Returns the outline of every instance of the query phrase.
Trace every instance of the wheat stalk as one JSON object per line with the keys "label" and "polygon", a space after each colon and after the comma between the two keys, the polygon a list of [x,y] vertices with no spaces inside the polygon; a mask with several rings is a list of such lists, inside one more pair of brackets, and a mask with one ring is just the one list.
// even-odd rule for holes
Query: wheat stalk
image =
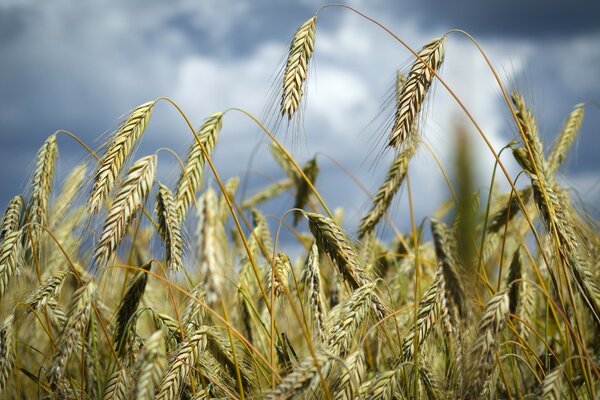
{"label": "wheat stalk", "polygon": [[141,158],[132,165],[107,215],[99,243],[96,248],[95,256],[95,261],[96,265],[105,264],[110,258],[125,235],[125,229],[134,217],[137,210],[143,206],[144,201],[152,186],[156,167],[156,156],[152,155]]}
{"label": "wheat stalk", "polygon": [[436,74],[444,61],[446,36],[432,40],[419,51],[417,60],[412,65],[405,82],[404,82],[396,110],[394,122],[388,141],[388,146],[397,148],[403,145],[409,138],[412,130],[434,77],[434,71]]}
{"label": "wheat stalk", "polygon": [[307,78],[308,66],[310,60],[314,49],[315,29],[317,18],[318,17],[314,16],[301,25],[296,32],[292,40],[289,51],[284,72],[283,81],[283,89],[280,107],[282,117],[286,115],[289,121],[297,110],[303,94],[303,88]]}
{"label": "wheat stalk", "polygon": [[113,139],[109,144],[106,152],[99,161],[98,166],[94,175],[94,183],[89,200],[90,206],[90,213],[93,214],[99,211],[103,203],[112,189],[125,163],[126,163],[138,141],[142,135],[150,119],[156,101],[151,101],[141,105],[132,111],[126,120],[115,133]]}
{"label": "wheat stalk", "polygon": [[159,233],[166,245],[166,265],[169,270],[174,271],[178,271],[182,268],[183,250],[183,241],[181,237],[180,221],[177,214],[177,210],[173,196],[170,190],[162,184],[159,184],[156,200],[155,213],[158,217]]}

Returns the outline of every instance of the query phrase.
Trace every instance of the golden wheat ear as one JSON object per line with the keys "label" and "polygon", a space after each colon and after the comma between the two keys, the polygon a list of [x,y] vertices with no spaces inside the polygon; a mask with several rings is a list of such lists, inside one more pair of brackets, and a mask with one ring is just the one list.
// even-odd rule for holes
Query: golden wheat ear
{"label": "golden wheat ear", "polygon": [[282,116],[287,116],[289,121],[297,110],[303,94],[303,88],[307,77],[308,69],[308,65],[314,49],[315,29],[317,17],[315,16],[305,22],[296,32],[292,40],[284,72],[283,83],[283,89],[280,108]]}

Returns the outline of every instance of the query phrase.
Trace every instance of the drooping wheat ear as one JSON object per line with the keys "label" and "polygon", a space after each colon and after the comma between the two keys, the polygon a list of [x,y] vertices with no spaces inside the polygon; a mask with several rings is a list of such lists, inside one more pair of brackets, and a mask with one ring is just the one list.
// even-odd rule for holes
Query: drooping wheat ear
{"label": "drooping wheat ear", "polygon": [[120,357],[124,357],[128,353],[131,333],[135,331],[135,324],[132,324],[132,317],[135,313],[143,297],[148,279],[148,271],[150,271],[152,263],[150,262],[141,267],[142,271],[136,271],[130,280],[126,291],[120,303],[116,313],[116,321],[114,333],[114,341],[117,353]]}
{"label": "drooping wheat ear", "polygon": [[24,200],[21,195],[17,195],[11,199],[7,206],[0,224],[0,240],[4,239],[9,233],[16,231],[20,228],[21,224],[21,219],[23,212]]}
{"label": "drooping wheat ear", "polygon": [[274,292],[274,296],[278,298],[285,295],[285,293],[289,292],[288,276],[292,268],[289,257],[285,253],[279,252],[276,256],[274,262],[274,266],[268,270],[266,283],[267,293]]}
{"label": "drooping wheat ear", "polygon": [[134,217],[138,209],[142,207],[145,200],[151,189],[154,180],[154,176],[156,168],[156,156],[152,155],[141,158],[132,165],[111,207],[108,212],[104,225],[101,237],[95,253],[95,263],[98,265],[106,263],[111,257],[124,236],[127,226]]}
{"label": "drooping wheat ear", "polygon": [[73,295],[73,299],[67,316],[67,320],[58,339],[56,349],[52,359],[50,367],[47,374],[47,380],[54,390],[61,380],[65,372],[68,360],[74,349],[85,333],[89,320],[96,292],[96,285],[91,281],[76,291]]}
{"label": "drooping wheat ear", "polygon": [[63,271],[60,271],[55,274],[44,281],[38,288],[31,292],[25,301],[26,308],[25,312],[28,314],[33,311],[36,311],[44,307],[50,301],[55,300],[58,296],[67,273]]}
{"label": "drooping wheat ear", "polygon": [[40,228],[37,224],[47,226],[47,220],[49,207],[48,206],[54,174],[56,159],[58,155],[58,149],[56,141],[56,135],[50,135],[47,139],[38,152],[36,166],[31,183],[32,190],[28,208],[29,220],[32,224],[32,240],[37,245],[39,241]]}
{"label": "drooping wheat ear", "polygon": [[401,91],[400,100],[397,106],[393,127],[389,137],[388,146],[398,148],[406,143],[410,137],[426,96],[434,77],[432,70],[437,73],[444,60],[445,52],[446,36],[434,39],[423,47],[418,54],[418,57],[412,65],[410,71]]}
{"label": "drooping wheat ear", "polygon": [[409,322],[411,325],[409,332],[405,337],[402,344],[402,355],[401,362],[413,359],[415,347],[415,336],[420,349],[423,344],[439,318],[440,312],[440,288],[441,270],[438,270],[436,278],[432,283],[424,294],[419,303],[417,315],[416,330],[412,318]]}
{"label": "drooping wheat ear", "polygon": [[362,349],[352,353],[345,359],[339,363],[339,373],[336,377],[330,391],[332,394],[334,400],[351,400],[358,396],[359,392],[360,386],[366,376],[367,368],[363,350]]}
{"label": "drooping wheat ear", "polygon": [[[522,96],[515,92],[511,96],[512,101],[516,108],[517,119],[523,133],[523,139],[525,144],[528,145],[531,150],[533,157],[532,161],[536,166],[542,176],[539,178],[549,182],[552,178],[548,163],[545,158],[544,153],[543,146],[533,114],[528,109]],[[535,173],[535,168],[528,172]],[[530,162],[529,164],[533,169],[533,166]]]}
{"label": "drooping wheat ear", "polygon": [[69,209],[70,209],[75,198],[80,191],[83,183],[85,181],[88,169],[86,165],[82,163],[74,167],[65,180],[63,184],[60,192],[54,203],[51,219],[52,226],[57,226],[67,211]]}
{"label": "drooping wheat ear", "polygon": [[14,315],[10,314],[3,322],[2,327],[0,330],[0,397],[4,389],[12,372],[15,360],[15,333],[13,325]]}
{"label": "drooping wheat ear", "polygon": [[566,398],[564,395],[564,389],[565,385],[564,378],[564,364],[560,364],[551,371],[552,372],[547,373],[544,379],[540,385],[537,392],[538,396],[535,398],[542,400],[558,400]]}
{"label": "drooping wheat ear", "polygon": [[308,66],[310,60],[314,49],[315,28],[318,17],[314,16],[301,25],[296,32],[291,43],[283,77],[283,89],[280,108],[282,116],[287,116],[289,121],[297,110],[300,102],[303,95],[304,85],[307,78]]}
{"label": "drooping wheat ear", "polygon": [[509,289],[508,296],[509,294],[509,303],[510,305],[509,310],[511,314],[515,314],[518,307],[519,307],[521,298],[521,288],[522,284],[521,280],[522,274],[522,268],[521,247],[519,246],[514,253],[509,269],[509,273],[507,277],[507,286]]}
{"label": "drooping wheat ear", "polygon": [[397,369],[384,371],[379,373],[373,377],[370,384],[366,390],[364,396],[360,399],[381,400],[391,400],[397,397],[394,396],[402,396],[399,398],[404,398],[399,390],[399,383],[403,370],[400,368]]}
{"label": "drooping wheat ear", "polygon": [[0,298],[1,300],[8,288],[9,282],[13,275],[18,271],[19,263],[22,257],[22,243],[21,238],[22,234],[22,230],[18,230],[9,233],[5,236],[0,247]]}
{"label": "drooping wheat ear", "polygon": [[450,231],[448,226],[442,222],[431,218],[431,228],[434,246],[438,263],[442,271],[445,290],[447,296],[451,301],[453,307],[455,307],[461,317],[465,317],[467,313],[467,305],[465,299],[464,287],[457,270],[457,264],[453,252],[452,240]]}
{"label": "drooping wheat ear", "polygon": [[319,257],[318,246],[314,242],[303,268],[301,279],[304,284],[309,305],[309,311],[313,318],[313,328],[317,335],[322,340],[325,338],[324,331],[324,317],[325,313],[321,277],[319,266]]}
{"label": "drooping wheat ear", "polygon": [[584,113],[584,104],[582,103],[576,105],[568,117],[560,133],[555,141],[552,149],[548,158],[549,167],[551,172],[554,173],[558,170],[566,157],[568,151],[580,130],[583,121]]}
{"label": "drooping wheat ear", "polygon": [[466,399],[478,399],[483,389],[484,384],[493,370],[496,362],[495,356],[495,352],[500,341],[500,336],[508,317],[510,304],[508,292],[504,290],[493,295],[487,303],[479,324],[478,331],[470,351],[469,358],[469,362],[465,377],[468,378],[463,381],[463,394]]}
{"label": "drooping wheat ear", "polygon": [[200,284],[191,291],[191,297],[187,300],[185,309],[182,317],[182,321],[184,324],[186,332],[192,332],[202,326],[206,317],[206,309],[202,306],[206,301],[206,293]]}
{"label": "drooping wheat ear", "polygon": [[122,168],[129,158],[133,150],[144,131],[150,119],[156,101],[151,101],[141,105],[132,111],[126,120],[115,133],[113,139],[109,144],[106,152],[99,161],[97,169],[94,175],[94,182],[89,201],[91,214],[98,212],[102,206],[104,201],[112,189]]}
{"label": "drooping wheat ear", "polygon": [[[502,208],[497,211],[490,217],[490,221],[487,229],[489,233],[497,233],[509,223],[519,213],[520,209],[519,203],[516,195],[513,194],[510,199]],[[518,192],[525,205],[526,203],[527,205],[531,196],[531,188],[526,188]]]}
{"label": "drooping wheat ear", "polygon": [[294,180],[289,178],[285,178],[274,183],[268,186],[245,200],[241,204],[241,208],[245,209],[253,207],[261,203],[274,198],[278,196],[283,193],[294,185]]}
{"label": "drooping wheat ear", "polygon": [[584,254],[585,247],[581,245],[585,241],[581,238],[581,234],[573,224],[575,218],[571,212],[567,194],[555,183],[545,186],[548,203],[543,195],[539,180],[533,174],[531,177],[534,200],[541,214],[548,232],[553,232],[553,224],[555,224],[558,241],[558,251],[579,289],[578,292],[595,322],[600,326],[600,288],[595,277],[590,270],[589,263],[589,255]]}
{"label": "drooping wheat ear", "polygon": [[292,372],[285,376],[283,379],[273,390],[266,393],[264,398],[274,400],[282,400],[298,398],[301,393],[312,390],[319,384],[319,375],[326,376],[331,367],[332,362],[330,357],[323,354],[317,353],[315,358],[309,357],[304,359],[294,368]]}
{"label": "drooping wheat ear", "polygon": [[150,336],[146,341],[142,350],[142,353],[138,363],[137,371],[133,392],[135,400],[152,400],[154,397],[154,390],[158,385],[166,369],[167,365],[165,346],[162,331],[159,330]]}
{"label": "drooping wheat ear", "polygon": [[[303,179],[299,179],[297,186],[294,208],[303,209],[307,204],[309,200],[311,192],[308,183]],[[303,172],[312,184],[314,184],[316,180],[319,170],[316,160],[316,158],[312,158],[307,162],[303,168]],[[293,222],[295,226],[303,215],[300,210],[295,210]]]}
{"label": "drooping wheat ear", "polygon": [[106,384],[104,391],[103,400],[127,400],[131,397],[129,396],[130,378],[126,368],[122,367],[113,372],[109,378]]}
{"label": "drooping wheat ear", "polygon": [[169,189],[162,184],[159,184],[156,200],[155,212],[158,217],[159,233],[166,246],[166,264],[168,269],[172,271],[178,271],[182,268],[183,250],[183,241],[181,237],[180,221],[177,214],[177,210],[173,195]]}
{"label": "drooping wheat ear", "polygon": [[395,158],[389,168],[385,179],[377,191],[372,203],[371,209],[361,220],[360,226],[358,230],[358,234],[359,238],[363,238],[368,233],[372,231],[387,211],[391,203],[394,196],[400,187],[407,173],[409,161],[411,160],[417,149],[417,140],[412,140]]}
{"label": "drooping wheat ear", "polygon": [[256,228],[253,232],[253,234],[259,234],[256,238],[257,244],[260,242],[266,251],[265,258],[269,261],[273,252],[273,245],[271,237],[271,234],[267,220],[263,213],[259,210],[254,207],[251,211],[254,224]]}
{"label": "drooping wheat ear", "polygon": [[[228,179],[224,186],[228,197],[232,202],[237,192],[237,190],[241,179],[237,176],[233,177]],[[230,216],[230,211],[225,197],[222,193],[219,199],[219,219],[224,225]]]}
{"label": "drooping wheat ear", "polygon": [[182,334],[180,326],[178,322],[167,314],[152,312],[153,321],[156,327],[157,328],[162,329],[165,333],[165,339],[167,343],[172,343],[173,340],[178,343],[182,341]]}
{"label": "drooping wheat ear", "polygon": [[200,143],[196,139],[189,148],[183,171],[180,176],[175,191],[175,200],[180,220],[184,219],[189,206],[193,204],[196,194],[202,184],[204,166],[206,162],[205,156],[202,150],[201,143],[209,156],[212,152],[217,141],[222,125],[223,112],[216,112],[209,116],[204,122],[197,133]]}
{"label": "drooping wheat ear", "polygon": [[314,213],[306,212],[309,222],[309,228],[315,239],[317,245],[320,252],[328,254],[336,264],[342,277],[349,284],[352,289],[357,289],[366,284],[369,280],[364,271],[357,261],[357,257],[343,232],[334,221],[324,216]]}
{"label": "drooping wheat ear", "polygon": [[222,226],[219,222],[217,213],[218,209],[217,197],[214,189],[208,188],[201,199],[199,209],[199,227],[197,236],[200,240],[200,267],[199,272],[201,278],[206,285],[207,300],[210,305],[216,304],[222,292],[224,281],[224,253],[222,237]]}
{"label": "drooping wheat ear", "polygon": [[173,400],[178,398],[181,387],[188,376],[192,368],[194,368],[201,352],[205,351],[207,344],[207,327],[202,327],[197,330],[184,342],[180,345],[174,358],[168,367],[167,373],[163,378],[158,389],[157,400]]}

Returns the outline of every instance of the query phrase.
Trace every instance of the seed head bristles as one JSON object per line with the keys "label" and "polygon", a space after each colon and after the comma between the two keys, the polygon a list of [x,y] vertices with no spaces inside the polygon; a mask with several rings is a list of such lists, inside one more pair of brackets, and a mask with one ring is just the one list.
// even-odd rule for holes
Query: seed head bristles
{"label": "seed head bristles", "polygon": [[283,81],[283,89],[281,101],[281,115],[288,118],[290,120],[298,108],[300,102],[303,95],[304,85],[307,78],[308,66],[310,60],[314,49],[315,29],[317,18],[318,17],[314,16],[301,25],[296,32],[292,40],[284,72]]}
{"label": "seed head bristles", "polygon": [[157,192],[155,212],[158,217],[159,234],[165,243],[166,247],[166,262],[167,268],[171,271],[178,271],[182,268],[183,254],[183,242],[181,237],[180,222],[177,214],[177,210],[172,193],[165,185],[159,183],[159,188]]}
{"label": "seed head bristles", "polygon": [[311,391],[315,389],[319,383],[319,375],[326,376],[331,368],[332,361],[330,357],[326,355],[318,353],[315,358],[308,357],[301,361],[273,390],[266,393],[265,398],[272,400],[283,400],[295,398],[299,398],[300,394],[307,391]]}
{"label": "seed head bristles", "polygon": [[368,213],[362,218],[360,226],[358,230],[358,237],[362,238],[368,233],[372,231],[387,211],[391,203],[394,196],[403,182],[407,172],[409,162],[417,150],[417,141],[411,141],[395,158],[389,168],[385,179],[379,188],[373,200],[373,203]]}
{"label": "seed head bristles", "polygon": [[321,279],[319,264],[319,259],[318,246],[314,242],[303,268],[301,279],[304,284],[309,305],[309,310],[313,318],[313,327],[318,337],[322,340],[325,338],[324,333],[324,322],[323,322],[325,313]]}
{"label": "seed head bristles", "polygon": [[60,193],[56,199],[51,218],[52,226],[57,226],[67,211],[72,205],[74,199],[81,189],[82,185],[86,178],[88,167],[84,164],[79,164],[72,170],[65,180]]}
{"label": "seed head bristles", "polygon": [[549,156],[548,159],[549,168],[551,173],[556,173],[566,157],[568,151],[580,130],[583,121],[584,113],[584,104],[581,103],[576,105],[568,117],[560,133],[555,141]]}
{"label": "seed head bristles", "polygon": [[388,146],[398,148],[406,143],[410,136],[419,113],[427,93],[433,80],[434,75],[431,70],[437,73],[443,62],[445,53],[446,36],[433,40],[424,46],[418,54],[421,59],[416,59],[411,68],[403,87],[396,111],[395,118],[392,130],[389,136]]}
{"label": "seed head bristles", "polygon": [[165,347],[162,331],[159,330],[150,336],[146,341],[142,350],[142,354],[139,360],[137,370],[137,375],[133,391],[134,400],[152,400],[154,397],[154,389],[158,386],[167,366]]}
{"label": "seed head bristles", "polygon": [[468,368],[463,383],[463,394],[466,399],[478,399],[489,376],[492,372],[496,361],[495,356],[495,352],[500,342],[500,336],[509,315],[509,311],[510,303],[507,291],[503,290],[491,297],[486,306],[480,321],[478,331],[470,351]]}
{"label": "seed head bristles", "polygon": [[[423,296],[419,303],[416,322],[418,346],[420,347],[425,341],[427,337],[439,318],[440,312],[440,297],[441,293],[439,285],[441,277],[441,270],[438,270],[436,278],[429,287]],[[402,357],[401,362],[413,359],[415,347],[415,327],[413,323],[411,329],[404,339],[402,345]]]}
{"label": "seed head bristles", "polygon": [[129,389],[130,383],[130,379],[126,368],[122,367],[114,372],[109,378],[104,391],[103,400],[128,400],[130,397]]}
{"label": "seed head bristles", "polygon": [[[180,220],[184,219],[189,206],[193,204],[196,194],[202,185],[203,171],[206,160],[201,146],[195,139],[188,151],[188,154],[184,165],[184,169],[181,174],[178,181],[175,192],[175,200]],[[208,117],[198,131],[198,137],[209,156],[212,152],[217,141],[222,125],[223,112],[216,112]]]}
{"label": "seed head bristles", "polygon": [[38,152],[36,166],[31,183],[32,190],[28,208],[29,218],[29,222],[32,223],[32,241],[38,245],[39,239],[40,228],[37,224],[47,226],[47,220],[49,207],[48,206],[54,174],[56,159],[58,155],[58,149],[56,141],[56,134],[49,136]]}
{"label": "seed head bristles", "polygon": [[208,188],[201,199],[199,209],[199,229],[197,237],[200,238],[200,267],[199,271],[201,278],[206,284],[207,301],[210,306],[216,304],[222,292],[223,285],[224,255],[224,251],[221,240],[222,234],[219,229],[223,227],[219,223],[217,214],[218,210],[217,196],[213,188]]}
{"label": "seed head bristles", "polygon": [[360,386],[366,375],[367,371],[367,367],[363,350],[359,350],[352,353],[337,365],[338,373],[330,391],[334,395],[333,400],[352,400],[359,394]]}
{"label": "seed head bristles", "polygon": [[[552,178],[549,167],[544,155],[543,146],[540,138],[535,120],[532,113],[527,108],[524,99],[517,93],[515,92],[510,96],[516,108],[516,113],[518,121],[524,136],[523,138],[532,151],[534,157],[532,161],[534,162],[542,176],[539,178],[549,182]],[[535,169],[529,172],[535,173]]]}
{"label": "seed head bristles", "polygon": [[67,320],[58,339],[56,347],[47,376],[47,380],[52,388],[55,389],[58,383],[61,381],[66,370],[68,359],[78,343],[82,338],[87,328],[96,292],[96,285],[91,281],[76,291],[73,295],[73,299],[67,316]]}
{"label": "seed head bristles", "polygon": [[94,183],[90,197],[90,213],[94,214],[98,212],[102,206],[104,201],[112,189],[122,168],[129,158],[133,150],[144,131],[150,119],[155,101],[151,101],[141,105],[132,111],[126,120],[115,133],[112,141],[108,144],[108,148],[106,152],[99,161],[97,169],[94,176]]}
{"label": "seed head bristles", "polygon": [[290,188],[294,185],[294,180],[289,178],[285,178],[272,184],[245,200],[241,204],[241,208],[246,209],[254,207],[261,203],[276,197]]}
{"label": "seed head bristles", "polygon": [[10,232],[16,231],[20,228],[21,224],[21,219],[23,212],[24,200],[21,195],[17,195],[11,199],[7,206],[0,224],[0,240],[4,239]]}
{"label": "seed head bristles", "polygon": [[56,300],[61,289],[67,273],[63,271],[60,271],[55,274],[44,281],[38,288],[31,292],[25,301],[26,307],[25,313],[28,314],[33,311],[36,311],[44,307],[49,301]]}
{"label": "seed head bristles", "polygon": [[[298,209],[294,211],[294,217],[293,222],[295,227],[303,214],[300,210],[304,208],[308,202],[310,197],[311,192],[309,188],[308,183],[303,179],[299,179],[297,183],[297,187],[294,208]],[[307,162],[303,168],[303,172],[312,184],[314,185],[316,179],[319,171],[319,168],[316,161],[316,158],[312,158]]]}
{"label": "seed head bristles", "polygon": [[11,314],[3,321],[0,331],[0,397],[5,388],[13,369],[15,362],[15,333],[13,324],[15,315]]}
{"label": "seed head bristles", "polygon": [[454,307],[457,309],[459,315],[463,318],[467,315],[467,306],[465,300],[465,296],[464,287],[460,277],[457,271],[457,264],[453,252],[453,246],[451,242],[451,234],[447,225],[440,221],[431,218],[431,226],[432,236],[436,254],[437,261],[442,271],[445,290]]}
{"label": "seed head bristles", "polygon": [[114,341],[117,353],[120,357],[124,357],[128,352],[127,346],[130,342],[130,336],[135,330],[135,324],[132,324],[132,318],[136,311],[143,297],[148,279],[148,272],[151,268],[152,262],[149,262],[141,267],[142,271],[136,271],[130,280],[126,291],[116,313],[116,321],[114,337]]}
{"label": "seed head bristles", "polygon": [[5,237],[0,246],[0,298],[1,300],[8,288],[9,282],[13,275],[19,270],[19,266],[22,256],[22,242],[21,238],[22,234],[22,229],[8,233]]}
{"label": "seed head bristles", "polygon": [[173,359],[169,365],[167,372],[160,384],[156,400],[173,400],[177,399],[183,384],[192,369],[196,364],[200,354],[206,349],[207,343],[207,327],[202,327],[197,330],[184,342],[180,345]]}
{"label": "seed head bristles", "polygon": [[108,212],[104,225],[101,237],[95,253],[95,262],[97,266],[106,263],[114,253],[117,247],[123,238],[127,226],[134,217],[138,209],[142,207],[145,200],[151,189],[154,179],[156,167],[156,156],[152,155],[141,158],[132,165],[116,196],[114,201]]}
{"label": "seed head bristles", "polygon": [[[231,200],[235,197],[240,181],[240,177],[236,176],[226,180],[225,187],[227,195]],[[219,200],[219,219],[224,225],[230,216],[230,211],[226,199],[222,193]]]}
{"label": "seed head bristles", "polygon": [[518,307],[519,307],[521,296],[521,284],[522,270],[521,249],[520,245],[514,253],[509,269],[509,273],[507,277],[507,286],[509,289],[509,301],[510,305],[509,309],[511,314],[515,314]]}
{"label": "seed head bristles", "polygon": [[564,381],[564,364],[560,364],[560,365],[554,368],[551,372],[547,373],[544,379],[540,385],[538,389],[538,394],[537,398],[541,400],[558,400],[566,398],[565,396],[564,389],[565,382]]}
{"label": "seed head bristles", "polygon": [[274,267],[268,270],[266,287],[267,289],[267,294],[274,290],[274,295],[277,299],[283,296],[289,291],[288,276],[292,268],[289,257],[285,253],[279,252],[276,257],[274,263]]}
{"label": "seed head bristles", "polygon": [[182,320],[183,324],[184,322],[186,332],[192,332],[202,326],[206,317],[206,311],[202,304],[206,302],[206,293],[201,286],[196,286],[191,292],[192,297],[188,298]]}

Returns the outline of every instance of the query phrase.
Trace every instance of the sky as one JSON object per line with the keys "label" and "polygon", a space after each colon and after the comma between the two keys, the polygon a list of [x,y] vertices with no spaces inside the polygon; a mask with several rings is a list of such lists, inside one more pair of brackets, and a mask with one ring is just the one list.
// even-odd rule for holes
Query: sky
{"label": "sky", "polygon": [[[274,116],[279,74],[295,30],[324,3],[315,1],[141,0],[70,1],[64,0],[0,0],[0,206],[26,189],[37,150],[47,136],[59,129],[71,131],[94,148],[99,148],[128,111],[149,100],[165,95],[178,103],[196,127],[211,113],[237,106],[265,119]],[[600,3],[590,1],[534,0],[475,1],[411,0],[403,1],[375,0],[346,2],[384,24],[415,49],[455,28],[465,30],[475,37],[493,62],[507,88],[520,90],[534,110],[543,140],[549,146],[575,103],[588,102],[582,131],[560,176],[595,215],[600,194],[600,108],[592,103],[600,101]],[[410,68],[410,52],[379,28],[346,9],[329,7],[318,16],[314,52],[302,117],[302,129],[279,129],[275,132],[301,164],[317,153],[321,171],[316,184],[331,208],[344,207],[347,229],[353,230],[369,203],[368,196],[330,158],[344,165],[371,193],[376,190],[393,155],[382,151],[382,140],[388,133],[383,127],[393,111],[389,99],[396,71]],[[450,33],[442,76],[470,111],[497,151],[516,137],[516,129],[501,98],[500,90],[483,58],[463,34]],[[242,173],[250,175],[248,195],[270,181],[284,176],[269,156],[264,135],[241,113],[227,112],[214,157],[217,168],[224,178]],[[451,175],[457,125],[468,130],[473,146],[474,164],[482,189],[489,185],[493,163],[491,154],[453,99],[441,85],[434,85],[420,132]],[[443,175],[424,146],[411,164],[410,177],[418,222],[449,198]],[[167,146],[183,157],[193,138],[174,109],[164,102],[158,105],[136,154],[137,158]],[[59,178],[85,157],[85,151],[66,136],[59,136]],[[166,152],[159,153],[159,179],[173,188],[178,174],[176,160]],[[392,216],[399,226],[408,226],[408,205],[404,191],[395,203]],[[278,217],[294,204],[290,195],[269,211]],[[503,158],[513,177],[519,172],[507,151]],[[500,178],[500,188],[508,187]]]}

